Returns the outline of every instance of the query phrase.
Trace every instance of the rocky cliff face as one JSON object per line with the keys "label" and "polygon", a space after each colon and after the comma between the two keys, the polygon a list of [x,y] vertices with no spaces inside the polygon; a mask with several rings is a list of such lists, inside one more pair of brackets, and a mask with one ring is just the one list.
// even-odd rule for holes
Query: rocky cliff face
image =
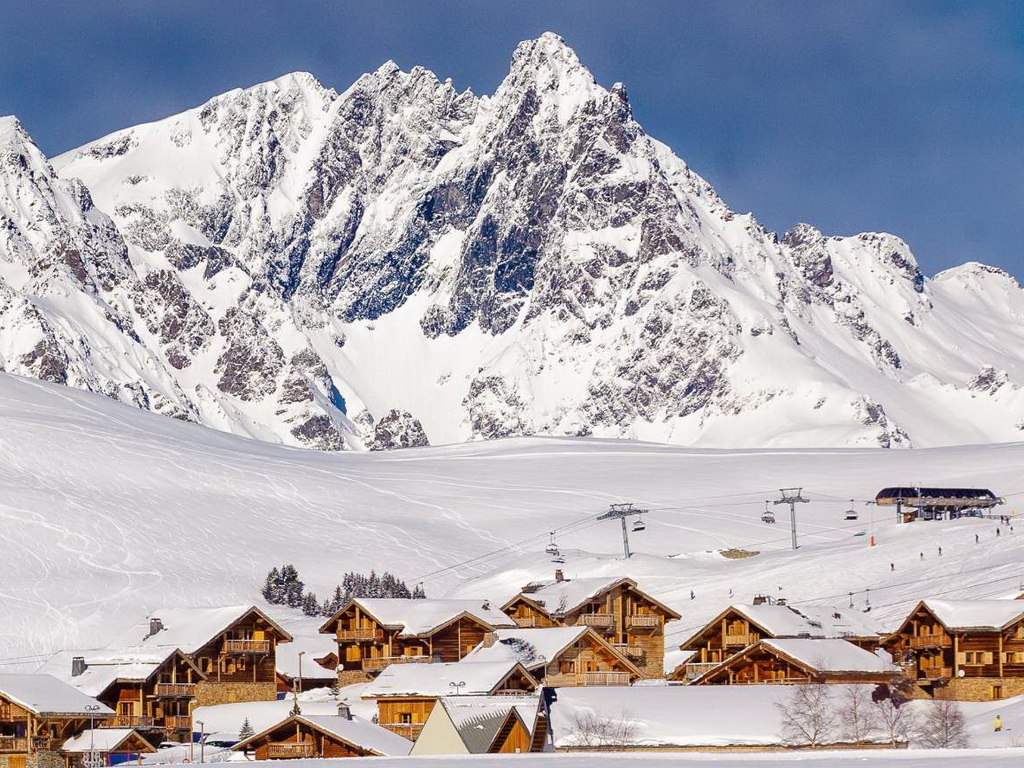
{"label": "rocky cliff face", "polygon": [[732,212],[708,184],[635,123],[624,87],[601,88],[561,39],[550,34],[518,46],[508,76],[492,97],[478,97],[417,67],[406,74],[389,62],[339,94],[302,73],[220,96],[191,111],[106,137],[48,163],[11,120],[2,135],[0,216],[0,362],[4,370],[94,389],[147,408],[254,437],[324,449],[393,447],[527,434],[603,435],[711,445],[918,445],[1018,438],[1024,417],[1024,291],[1006,274],[972,264],[927,280],[904,242],[884,233],[831,238],[804,224],[777,239],[751,217]]}

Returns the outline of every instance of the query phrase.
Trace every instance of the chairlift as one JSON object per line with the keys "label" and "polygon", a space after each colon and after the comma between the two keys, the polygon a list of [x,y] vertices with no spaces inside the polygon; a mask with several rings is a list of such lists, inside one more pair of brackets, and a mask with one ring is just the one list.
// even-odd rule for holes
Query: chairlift
{"label": "chairlift", "polygon": [[773,512],[768,505],[768,500],[764,503],[766,504],[765,511],[762,513],[761,518],[762,521],[767,524],[774,524],[776,521],[775,516]]}
{"label": "chairlift", "polygon": [[550,534],[550,540],[549,544],[545,548],[545,553],[549,555],[556,556],[560,556],[560,551],[555,541],[555,532],[551,531]]}
{"label": "chairlift", "polygon": [[858,520],[858,513],[854,505],[856,501],[851,499],[851,507],[845,511],[844,515],[844,519],[848,521],[854,520]]}
{"label": "chairlift", "polygon": [[646,527],[645,523],[643,521],[642,516],[638,516],[638,517],[634,523],[632,530],[632,532],[640,532],[645,531]]}
{"label": "chairlift", "polygon": [[559,553],[552,557],[551,562],[557,564],[564,564],[566,561],[564,556]]}

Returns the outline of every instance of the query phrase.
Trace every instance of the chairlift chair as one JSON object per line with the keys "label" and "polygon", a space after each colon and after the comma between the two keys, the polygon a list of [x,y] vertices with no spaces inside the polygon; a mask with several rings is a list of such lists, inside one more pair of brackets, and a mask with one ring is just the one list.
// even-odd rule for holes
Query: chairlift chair
{"label": "chairlift chair", "polygon": [[558,547],[555,541],[555,533],[550,531],[550,540],[549,544],[545,548],[545,553],[553,556],[557,556],[560,552]]}
{"label": "chairlift chair", "polygon": [[642,516],[638,516],[637,520],[634,523],[632,530],[632,532],[640,532],[645,531],[646,527],[645,523],[643,521]]}
{"label": "chairlift chair", "polygon": [[774,524],[776,521],[773,511],[768,507],[768,501],[765,502],[766,506],[765,511],[762,513],[761,518],[762,521],[767,524]]}
{"label": "chairlift chair", "polygon": [[845,511],[844,515],[844,519],[848,521],[854,520],[858,520],[858,512],[854,506],[855,500],[851,500],[851,507]]}

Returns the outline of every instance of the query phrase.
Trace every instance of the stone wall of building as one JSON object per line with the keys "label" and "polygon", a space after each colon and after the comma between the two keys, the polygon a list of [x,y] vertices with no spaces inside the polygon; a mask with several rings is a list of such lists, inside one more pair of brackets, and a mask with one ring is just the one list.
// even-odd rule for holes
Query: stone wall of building
{"label": "stone wall of building", "polygon": [[228,682],[202,681],[196,685],[196,706],[207,706],[238,702],[257,701],[269,701],[276,700],[276,684],[272,682]]}
{"label": "stone wall of building", "polygon": [[[949,681],[948,685],[935,688],[935,696],[940,697],[945,694],[950,698],[960,701],[990,701],[1000,698],[1007,698],[1024,694],[1024,678],[1018,677],[981,677],[977,678],[954,678]],[[996,696],[993,689],[1001,685],[1001,695]]]}

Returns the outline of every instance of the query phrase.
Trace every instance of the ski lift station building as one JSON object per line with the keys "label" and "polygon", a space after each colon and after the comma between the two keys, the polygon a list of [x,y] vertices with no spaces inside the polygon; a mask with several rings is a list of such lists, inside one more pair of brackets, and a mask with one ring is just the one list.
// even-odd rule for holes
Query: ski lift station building
{"label": "ski lift station building", "polygon": [[875,503],[880,506],[892,506],[896,508],[898,522],[912,522],[916,520],[939,520],[990,515],[993,508],[1004,503],[1004,499],[997,497],[990,489],[967,488],[889,487],[879,491],[875,498]]}

